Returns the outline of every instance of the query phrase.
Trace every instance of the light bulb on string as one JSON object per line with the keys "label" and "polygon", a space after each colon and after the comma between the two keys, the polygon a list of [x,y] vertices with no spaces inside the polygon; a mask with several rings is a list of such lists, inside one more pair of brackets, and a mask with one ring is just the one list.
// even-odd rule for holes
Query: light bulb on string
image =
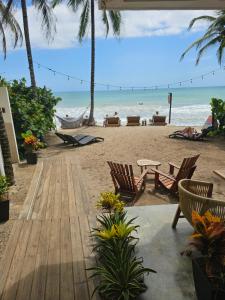
{"label": "light bulb on string", "polygon": [[181,86],[182,84],[180,81],[179,85]]}
{"label": "light bulb on string", "polygon": [[67,76],[67,79],[70,80],[70,76]]}
{"label": "light bulb on string", "polygon": [[204,76],[202,74],[202,80],[204,80]]}
{"label": "light bulb on string", "polygon": [[191,85],[193,82],[192,78],[190,81]]}
{"label": "light bulb on string", "polygon": [[83,80],[81,80],[80,82],[81,86],[83,84]]}

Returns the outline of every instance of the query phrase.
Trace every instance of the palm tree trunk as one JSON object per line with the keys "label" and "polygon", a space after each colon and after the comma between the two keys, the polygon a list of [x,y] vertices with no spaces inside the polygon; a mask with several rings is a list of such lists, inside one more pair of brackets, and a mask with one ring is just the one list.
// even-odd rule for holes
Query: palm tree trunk
{"label": "palm tree trunk", "polygon": [[14,178],[14,174],[12,165],[11,156],[10,150],[9,143],[6,131],[3,116],[1,108],[0,111],[0,143],[2,151],[3,158],[4,164],[5,173],[7,178],[10,185],[13,185],[15,181]]}
{"label": "palm tree trunk", "polygon": [[24,34],[25,38],[26,48],[28,61],[30,74],[31,84],[32,88],[36,88],[36,83],[34,71],[32,53],[30,40],[29,33],[29,27],[28,22],[27,9],[26,0],[21,0],[22,13],[23,17]]}
{"label": "palm tree trunk", "polygon": [[88,123],[88,125],[93,125],[94,123],[94,98],[95,80],[95,11],[94,0],[91,0],[91,79],[90,88],[91,100],[90,113]]}

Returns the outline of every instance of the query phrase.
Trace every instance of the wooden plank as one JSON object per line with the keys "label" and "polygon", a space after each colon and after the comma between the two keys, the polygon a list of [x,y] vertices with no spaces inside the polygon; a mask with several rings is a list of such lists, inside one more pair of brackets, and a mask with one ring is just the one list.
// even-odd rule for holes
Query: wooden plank
{"label": "wooden plank", "polygon": [[45,218],[46,210],[48,199],[48,194],[49,194],[52,171],[52,165],[53,164],[50,163],[46,164],[46,166],[47,169],[45,175],[45,179],[43,183],[43,188],[41,196],[39,208],[35,215],[32,216],[33,219],[38,218],[36,219],[41,219],[43,220]]}
{"label": "wooden plank", "polygon": [[60,159],[57,163],[56,171],[56,183],[55,190],[54,201],[54,205],[52,213],[53,213],[52,216],[53,218],[58,219],[61,217],[61,209],[62,191],[62,162]]}
{"label": "wooden plank", "polygon": [[52,220],[50,227],[49,247],[48,256],[47,277],[46,281],[45,300],[56,300],[61,298],[59,298],[60,294],[59,292],[60,280],[60,220]]}
{"label": "wooden plank", "polygon": [[[80,181],[79,177],[80,175],[77,165],[73,164],[70,166],[72,167],[72,171],[73,181],[76,198],[76,203],[77,211],[78,215],[83,215],[85,210],[84,209],[85,204],[86,206],[87,199],[84,199],[82,198],[82,194],[81,190]],[[84,200],[84,204],[83,201],[83,199]]]}
{"label": "wooden plank", "polygon": [[1,299],[6,281],[14,255],[20,237],[21,231],[23,224],[23,220],[16,220],[11,231],[9,239],[7,243],[6,250],[5,248],[4,254],[1,260],[0,267],[1,272],[0,273],[0,299]]}
{"label": "wooden plank", "polygon": [[41,221],[42,225],[41,226],[41,232],[38,247],[36,261],[35,270],[31,291],[31,298],[29,299],[36,300],[44,299],[45,295],[45,291],[47,275],[48,253],[49,245],[49,241],[51,225],[51,221],[49,220],[44,220],[46,221]]}
{"label": "wooden plank", "polygon": [[24,266],[24,257],[26,252],[27,246],[29,239],[30,234],[32,225],[32,221],[24,221],[22,228],[21,233],[13,259],[10,268],[8,276],[3,293],[2,300],[11,300],[16,299],[17,290],[19,282],[21,271]]}
{"label": "wooden plank", "polygon": [[43,167],[43,162],[38,162],[35,169],[30,185],[30,187],[29,189],[25,200],[19,217],[20,219],[27,218],[29,212],[33,205],[33,202],[35,198],[39,187],[40,181],[42,177]]}
{"label": "wooden plank", "polygon": [[73,269],[73,261],[72,256],[71,239],[71,235],[70,224],[69,220],[61,219],[61,232],[60,243],[61,249],[60,254],[61,252],[60,273],[60,300],[73,300],[74,298],[74,290]]}
{"label": "wooden plank", "polygon": [[86,282],[78,284],[75,285],[75,300],[87,300],[92,298],[89,295],[88,287]]}
{"label": "wooden plank", "polygon": [[76,201],[75,192],[73,182],[72,172],[71,163],[70,161],[67,161],[67,173],[68,189],[68,193],[69,209],[69,213],[71,218],[75,217],[77,216],[77,212]]}
{"label": "wooden plank", "polygon": [[83,250],[80,232],[80,227],[78,219],[78,217],[74,218],[70,218],[71,233],[71,238],[72,254],[73,264],[74,284],[85,282],[86,280],[85,266]]}
{"label": "wooden plank", "polygon": [[37,252],[40,237],[41,229],[41,221],[36,221],[32,223],[32,227],[30,236],[24,260],[21,274],[19,282],[18,290],[16,298],[16,300],[28,300],[32,299],[30,297],[33,279],[35,272],[35,268]]}
{"label": "wooden plank", "polygon": [[69,209],[69,204],[68,189],[68,185],[67,168],[67,161],[65,160],[62,161],[61,176],[62,174],[61,183],[61,218],[68,218],[70,214]]}
{"label": "wooden plank", "polygon": [[46,174],[48,170],[48,163],[45,162],[43,166],[42,178],[41,178],[37,193],[36,194],[34,199],[33,202],[32,206],[31,206],[27,216],[27,219],[36,219],[38,214],[40,205],[42,200],[42,194],[44,187],[46,178]]}
{"label": "wooden plank", "polygon": [[55,160],[52,163],[51,173],[50,178],[49,190],[48,197],[46,200],[47,201],[46,208],[45,216],[42,217],[45,219],[51,219],[53,215],[54,208],[55,196],[55,191],[57,179],[56,172],[56,166],[57,164]]}

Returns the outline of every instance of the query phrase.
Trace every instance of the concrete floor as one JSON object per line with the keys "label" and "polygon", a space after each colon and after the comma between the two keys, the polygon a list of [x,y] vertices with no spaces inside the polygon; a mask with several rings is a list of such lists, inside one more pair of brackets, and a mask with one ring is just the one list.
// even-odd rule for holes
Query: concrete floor
{"label": "concrete floor", "polygon": [[157,274],[151,273],[145,278],[145,282],[149,289],[138,299],[145,300],[196,300],[194,285],[192,275],[192,270],[191,261],[188,257],[183,257],[179,254],[184,249],[187,242],[187,238],[193,231],[193,229],[185,219],[181,219],[178,221],[177,230],[172,230],[171,225],[177,206],[176,204],[172,205],[161,205],[132,207],[128,208],[128,217],[138,217],[135,223],[140,225],[138,232],[138,236],[140,239],[137,247],[138,255],[144,257],[144,266],[149,267],[157,271]]}

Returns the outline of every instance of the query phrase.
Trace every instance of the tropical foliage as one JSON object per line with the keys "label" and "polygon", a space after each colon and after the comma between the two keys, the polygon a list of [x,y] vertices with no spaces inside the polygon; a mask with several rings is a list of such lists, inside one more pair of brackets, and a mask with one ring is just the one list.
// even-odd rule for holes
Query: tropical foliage
{"label": "tropical foliage", "polygon": [[120,196],[119,194],[115,195],[114,193],[110,192],[102,192],[100,195],[100,197],[97,203],[97,208],[100,208],[106,210],[110,212],[115,211],[123,211],[124,205],[124,203],[123,202],[119,200]]}
{"label": "tropical foliage", "polygon": [[3,195],[7,193],[9,187],[8,184],[7,178],[4,176],[0,176],[0,200],[2,199]]}
{"label": "tropical foliage", "polygon": [[27,87],[25,78],[19,81],[15,80],[12,82],[7,82],[3,79],[0,80],[0,86],[7,86],[8,89],[13,118],[15,128],[16,136],[19,147],[20,154],[23,154],[24,149],[22,148],[23,142],[22,134],[30,129],[36,137],[42,141],[46,133],[51,129],[55,127],[54,120],[55,106],[61,99],[53,95],[52,91],[46,88],[36,88],[35,98],[31,87]]}
{"label": "tropical foliage", "polygon": [[225,282],[225,222],[218,217],[214,216],[208,211],[202,216],[197,213],[198,212],[193,211],[192,216],[192,220],[195,231],[192,235],[189,243],[189,247],[182,253],[189,256],[193,255],[197,251],[204,259],[206,268],[206,272],[210,278],[216,283],[224,286]]}
{"label": "tropical foliage", "polygon": [[221,99],[213,98],[211,100],[211,109],[215,119],[217,122],[218,126],[219,127],[215,129],[214,133],[217,134],[225,134],[225,101]]}
{"label": "tropical foliage", "polygon": [[209,26],[205,34],[190,45],[181,56],[181,59],[185,58],[184,57],[192,48],[196,48],[198,52],[196,62],[197,65],[199,63],[204,53],[210,48],[217,45],[218,46],[217,53],[218,62],[221,66],[223,60],[223,56],[225,47],[225,10],[221,10],[219,11],[218,11],[216,16],[214,16],[206,15],[195,18],[191,21],[188,30],[192,29],[195,24],[199,21],[205,21],[209,22]]}
{"label": "tropical foliage", "polygon": [[[139,226],[133,224],[135,218],[128,220],[126,213],[123,208],[119,210],[115,209],[115,211],[110,204],[108,213],[104,213],[97,217],[97,221],[100,227],[93,229],[92,236],[95,241],[93,249],[96,254],[98,260],[98,264],[96,267],[88,269],[93,272],[92,277],[99,277],[99,283],[95,290],[105,299],[118,300],[136,299],[139,295],[147,289],[147,288],[144,282],[144,275],[155,271],[149,268],[143,267],[143,259],[136,256],[135,249],[138,239],[132,235],[134,234]],[[106,198],[113,199],[111,193],[103,193],[102,197],[106,196]],[[104,212],[107,206],[103,205]],[[114,198],[117,202],[119,198]]]}
{"label": "tropical foliage", "polygon": [[24,140],[24,148],[26,152],[28,152],[37,151],[37,150],[45,147],[44,143],[39,141],[33,134],[32,131],[29,130],[21,135]]}

